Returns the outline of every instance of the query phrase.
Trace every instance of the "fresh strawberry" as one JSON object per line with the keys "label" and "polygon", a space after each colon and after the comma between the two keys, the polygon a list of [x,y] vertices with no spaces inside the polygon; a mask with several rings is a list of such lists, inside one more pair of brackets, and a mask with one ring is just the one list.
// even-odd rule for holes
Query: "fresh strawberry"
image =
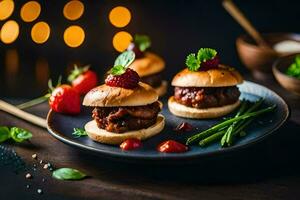
{"label": "fresh strawberry", "polygon": [[120,87],[128,89],[132,89],[136,87],[137,87],[140,80],[140,78],[137,72],[129,68],[127,68],[125,72],[120,75],[114,75],[112,74],[108,75],[106,79],[105,80],[106,85],[113,87]]}
{"label": "fresh strawberry", "polygon": [[78,68],[75,64],[75,68],[74,69],[69,76],[68,79],[71,83],[74,89],[81,95],[83,95],[90,91],[92,88],[96,87],[98,83],[98,79],[97,75],[94,71],[90,70],[89,71],[89,66],[81,68]]}
{"label": "fresh strawberry", "polygon": [[52,110],[56,112],[67,114],[79,114],[80,112],[80,108],[81,104],[80,99],[80,95],[71,86],[67,85],[61,85],[53,90],[49,99],[49,104]]}

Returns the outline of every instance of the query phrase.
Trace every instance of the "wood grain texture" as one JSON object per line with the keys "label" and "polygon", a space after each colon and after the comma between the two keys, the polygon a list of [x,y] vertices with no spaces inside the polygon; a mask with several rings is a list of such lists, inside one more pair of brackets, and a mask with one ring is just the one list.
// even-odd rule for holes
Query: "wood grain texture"
{"label": "wood grain texture", "polygon": [[[29,170],[34,179],[28,180],[24,178],[25,173],[15,174],[8,169],[0,170],[0,199],[51,199],[153,199],[276,199],[300,199],[300,184],[299,157],[300,150],[298,144],[300,140],[299,130],[300,126],[300,110],[299,97],[284,90],[271,78],[262,82],[285,98],[291,107],[292,113],[290,120],[279,132],[261,143],[236,153],[201,160],[198,165],[189,165],[182,163],[177,166],[136,165],[117,162],[81,152],[58,141],[52,137],[43,129],[0,111],[0,125],[17,126],[33,131],[33,137],[30,143],[15,144],[5,143],[14,148],[21,157],[32,167],[35,162],[38,167],[37,171]],[[87,173],[90,177],[81,181],[60,181],[52,179],[49,171],[42,168],[38,162],[30,157],[34,152],[38,154],[38,158],[51,163],[56,167],[72,167]],[[28,111],[45,117],[48,106],[44,104],[28,110]],[[44,191],[42,195],[37,194],[38,187]],[[30,189],[26,188],[26,184],[30,184]],[[42,182],[43,177],[46,181]]]}

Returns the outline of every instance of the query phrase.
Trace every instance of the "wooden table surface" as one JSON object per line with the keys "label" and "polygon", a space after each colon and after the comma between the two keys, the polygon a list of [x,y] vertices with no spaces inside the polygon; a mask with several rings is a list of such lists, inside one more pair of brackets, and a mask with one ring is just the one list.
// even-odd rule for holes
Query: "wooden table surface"
{"label": "wooden table surface", "polygon": [[[27,171],[16,174],[9,168],[1,168],[0,173],[0,199],[119,199],[242,199],[300,199],[300,167],[299,163],[300,145],[300,98],[282,89],[273,79],[269,78],[262,81],[256,81],[275,91],[286,100],[292,110],[290,120],[276,133],[262,142],[241,151],[200,160],[198,164],[191,165],[182,163],[176,166],[172,165],[157,165],[153,164],[141,165],[123,163],[110,160],[83,152],[64,144],[50,136],[47,131],[0,111],[0,125],[21,127],[29,130],[33,133],[33,137],[29,143],[16,144],[4,143],[14,149],[29,166],[37,165],[37,170],[29,169]],[[72,167],[87,173],[90,177],[80,181],[59,181],[52,178],[49,170],[45,170],[39,163],[40,159],[51,163],[56,167]],[[44,116],[49,108],[44,104],[31,108],[29,112]],[[25,175],[28,171],[33,175],[33,179],[25,179]],[[38,161],[31,158],[35,152],[38,156]],[[42,189],[42,194],[37,194],[37,189]]]}

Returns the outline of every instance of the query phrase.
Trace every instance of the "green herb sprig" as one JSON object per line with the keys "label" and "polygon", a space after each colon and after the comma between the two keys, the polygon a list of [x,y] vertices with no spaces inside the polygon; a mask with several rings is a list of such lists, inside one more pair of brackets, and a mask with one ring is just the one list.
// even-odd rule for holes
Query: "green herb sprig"
{"label": "green herb sprig", "polygon": [[287,75],[300,79],[300,55],[297,55],[295,58],[294,63],[291,64],[288,68],[286,72]]}
{"label": "green herb sprig", "polygon": [[80,171],[76,169],[70,168],[59,168],[61,169],[54,170],[52,174],[52,177],[59,180],[80,180],[86,177],[87,175]]}
{"label": "green herb sprig", "polygon": [[134,37],[134,44],[138,46],[139,50],[143,52],[147,49],[150,48],[151,44],[151,41],[149,37],[150,36],[137,34]]}
{"label": "green herb sprig", "polygon": [[126,70],[129,65],[134,61],[135,57],[135,53],[132,51],[126,51],[122,53],[115,59],[114,66],[110,69],[109,73],[113,75],[122,75]]}
{"label": "green herb sprig", "polygon": [[87,136],[87,132],[85,130],[81,128],[76,128],[72,129],[75,131],[71,134],[76,138]]}
{"label": "green herb sprig", "polygon": [[32,133],[24,129],[16,127],[9,128],[5,126],[1,126],[3,127],[0,127],[0,143],[1,143],[10,139],[14,140],[16,142],[20,143],[31,138],[32,138]]}
{"label": "green herb sprig", "polygon": [[200,48],[198,51],[197,55],[194,53],[189,54],[186,59],[186,61],[185,63],[187,67],[190,71],[198,71],[201,66],[201,63],[212,59],[217,55],[217,51],[215,49],[207,48]]}

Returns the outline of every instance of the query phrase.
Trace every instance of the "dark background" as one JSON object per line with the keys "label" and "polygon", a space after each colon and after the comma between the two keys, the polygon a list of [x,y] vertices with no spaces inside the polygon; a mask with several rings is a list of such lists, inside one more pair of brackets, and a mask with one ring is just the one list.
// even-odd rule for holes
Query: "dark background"
{"label": "dark background", "polygon": [[[167,65],[166,75],[169,80],[179,69],[183,68],[186,55],[191,52],[195,52],[201,47],[209,47],[216,48],[220,53],[222,62],[236,67],[243,73],[249,73],[240,63],[235,47],[235,41],[237,36],[244,34],[243,30],[222,7],[221,0],[191,0],[187,1],[181,0],[126,0],[84,1],[85,11],[82,17],[75,21],[69,21],[63,15],[62,11],[64,6],[68,1],[64,0],[39,1],[42,7],[41,16],[32,23],[24,23],[20,18],[20,8],[26,1],[17,0],[13,15],[9,18],[17,21],[20,26],[20,35],[14,43],[7,45],[0,42],[0,97],[18,97],[31,98],[44,94],[47,89],[47,81],[49,77],[56,79],[61,74],[66,77],[68,69],[75,63],[82,64],[90,64],[99,74],[105,72],[111,65],[118,54],[112,46],[113,35],[119,31],[124,30],[132,34],[139,33],[148,34],[152,39],[152,50],[165,58]],[[273,1],[236,0],[235,2],[246,15],[261,32],[300,32],[299,19],[300,1],[277,0]],[[108,17],[109,11],[117,5],[126,6],[131,11],[132,19],[128,26],[121,28],[117,28],[110,24]],[[63,38],[63,31],[72,24],[83,27],[86,35],[84,43],[78,48],[71,48],[65,45]],[[49,40],[41,45],[36,44],[31,40],[30,31],[34,23],[41,20],[45,21],[51,26],[51,32]],[[16,51],[19,59],[17,71],[12,73],[7,70],[5,58],[7,51]],[[47,71],[41,71],[38,79],[35,68],[37,62],[47,64],[49,68],[49,76]],[[0,21],[0,27],[6,22]]]}

